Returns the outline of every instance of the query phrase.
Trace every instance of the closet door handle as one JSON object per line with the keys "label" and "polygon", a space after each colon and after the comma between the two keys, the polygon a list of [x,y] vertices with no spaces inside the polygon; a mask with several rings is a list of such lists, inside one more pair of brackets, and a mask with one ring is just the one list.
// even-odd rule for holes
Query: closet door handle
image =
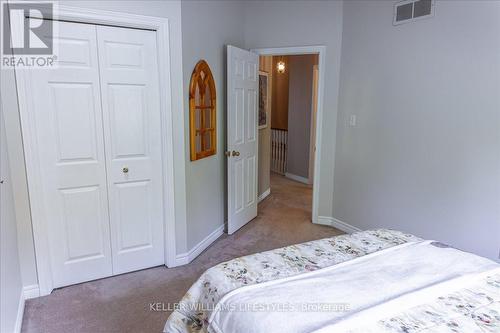
{"label": "closet door handle", "polygon": [[123,167],[122,170],[123,173],[126,174],[129,172],[129,168],[127,167]]}

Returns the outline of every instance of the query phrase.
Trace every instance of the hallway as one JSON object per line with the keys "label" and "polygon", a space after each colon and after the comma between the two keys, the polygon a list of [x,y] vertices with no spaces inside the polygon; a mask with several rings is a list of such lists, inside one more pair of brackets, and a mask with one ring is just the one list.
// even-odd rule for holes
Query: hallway
{"label": "hallway", "polygon": [[[259,217],[270,217],[274,215],[278,215],[281,216],[290,214],[289,218],[292,223],[311,222],[312,200],[312,186],[297,182],[277,173],[271,172],[270,182],[271,184],[271,194],[259,203],[258,210]],[[285,213],[285,212],[290,210],[294,213],[289,212]]]}

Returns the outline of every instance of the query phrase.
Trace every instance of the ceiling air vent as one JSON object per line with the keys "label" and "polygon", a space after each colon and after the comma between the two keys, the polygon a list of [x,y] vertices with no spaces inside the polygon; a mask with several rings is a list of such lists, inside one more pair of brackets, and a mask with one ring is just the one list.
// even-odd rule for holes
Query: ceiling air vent
{"label": "ceiling air vent", "polygon": [[407,0],[396,3],[394,7],[394,17],[393,24],[396,25],[407,23],[417,20],[425,18],[432,17],[434,13],[434,0]]}

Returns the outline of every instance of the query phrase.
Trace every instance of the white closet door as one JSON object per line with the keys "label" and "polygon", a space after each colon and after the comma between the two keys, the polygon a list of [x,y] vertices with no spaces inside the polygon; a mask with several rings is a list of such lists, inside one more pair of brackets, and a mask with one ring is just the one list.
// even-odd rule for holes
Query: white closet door
{"label": "white closet door", "polygon": [[161,158],[161,132],[159,94],[159,83],[155,32],[151,31],[112,27],[97,26],[99,54],[100,75],[103,106],[110,214],[111,238],[113,257],[113,273],[117,274],[163,264],[164,260],[163,231],[163,204]]}
{"label": "white closet door", "polygon": [[51,265],[54,288],[112,275],[112,272],[104,147],[96,35],[96,27],[92,25],[60,22],[59,36],[55,41],[58,45],[60,52],[57,69],[38,69],[28,71],[28,116],[35,128],[23,128],[23,131],[33,131],[37,139],[37,151],[30,150],[31,147],[26,147],[28,154],[33,154],[40,164],[42,179],[38,180],[43,189],[43,197],[32,197],[31,200],[38,200],[43,202]]}

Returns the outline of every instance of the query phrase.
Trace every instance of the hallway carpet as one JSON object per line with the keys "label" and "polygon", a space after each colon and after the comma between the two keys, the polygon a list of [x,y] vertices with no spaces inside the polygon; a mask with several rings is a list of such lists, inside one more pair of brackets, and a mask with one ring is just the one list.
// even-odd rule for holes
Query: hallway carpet
{"label": "hallway carpet", "polygon": [[[110,333],[141,332],[161,332],[169,314],[168,305],[179,301],[188,289],[205,270],[218,263],[237,257],[293,244],[337,235],[342,233],[335,228],[311,224],[312,189],[308,186],[287,179],[277,175],[272,175],[271,195],[259,204],[259,216],[231,236],[225,234],[191,263],[181,267],[174,268],[158,267],[89,282],[54,290],[51,295],[27,301],[23,321],[22,332],[66,333],[83,332],[95,333],[102,332]],[[150,310],[150,304],[159,303],[155,310]]]}

